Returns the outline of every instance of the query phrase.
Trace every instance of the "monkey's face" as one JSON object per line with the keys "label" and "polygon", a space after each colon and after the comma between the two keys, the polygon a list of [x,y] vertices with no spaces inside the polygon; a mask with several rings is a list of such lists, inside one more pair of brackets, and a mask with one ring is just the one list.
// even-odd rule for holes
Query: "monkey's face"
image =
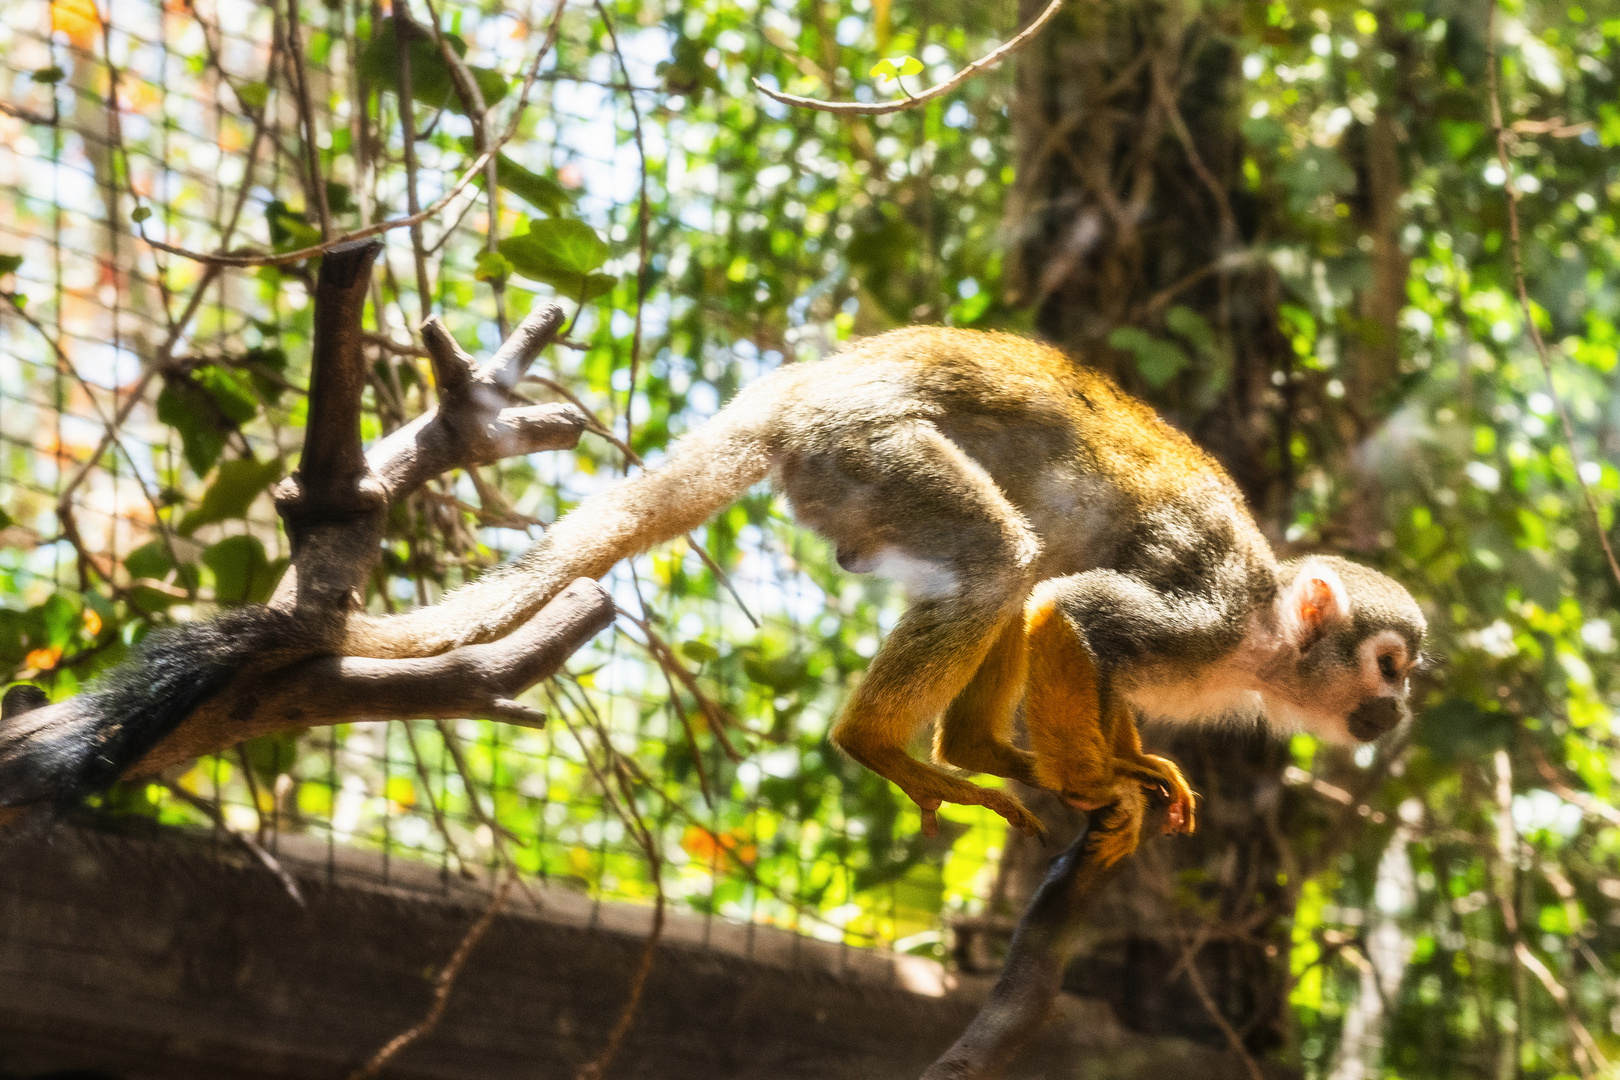
{"label": "monkey's face", "polygon": [[1308,559],[1293,582],[1284,588],[1279,603],[1291,606],[1281,612],[1285,638],[1291,645],[1267,681],[1268,717],[1280,726],[1304,730],[1338,744],[1369,743],[1383,736],[1409,717],[1409,678],[1418,661],[1426,626],[1420,609],[1404,588],[1382,574],[1342,559]]}

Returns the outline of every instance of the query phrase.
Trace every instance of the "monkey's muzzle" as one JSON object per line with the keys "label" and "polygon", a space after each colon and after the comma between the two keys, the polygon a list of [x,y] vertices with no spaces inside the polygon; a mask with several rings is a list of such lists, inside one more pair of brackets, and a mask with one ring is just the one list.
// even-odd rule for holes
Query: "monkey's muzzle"
{"label": "monkey's muzzle", "polygon": [[1355,738],[1363,742],[1370,742],[1385,734],[1399,723],[1401,716],[1400,705],[1394,697],[1380,697],[1366,700],[1354,710],[1347,719],[1348,732]]}

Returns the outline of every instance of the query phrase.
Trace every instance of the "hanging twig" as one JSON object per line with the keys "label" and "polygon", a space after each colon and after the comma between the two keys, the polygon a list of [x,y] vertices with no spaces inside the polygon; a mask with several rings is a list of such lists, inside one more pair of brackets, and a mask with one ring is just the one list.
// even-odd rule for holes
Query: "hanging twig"
{"label": "hanging twig", "polygon": [[1520,224],[1518,212],[1519,195],[1508,150],[1509,135],[1504,123],[1498,84],[1498,58],[1496,48],[1497,3],[1493,0],[1488,6],[1486,36],[1487,64],[1487,90],[1498,161],[1503,174],[1503,185],[1506,201],[1511,262],[1517,296],[1525,320],[1527,332],[1534,346],[1544,374],[1548,393],[1556,408],[1572,463],[1576,482],[1588,509],[1608,566],[1616,583],[1620,585],[1620,568],[1603,522],[1599,506],[1583,473],[1584,461],[1567,405],[1557,391],[1550,354],[1536,321],[1524,274]]}
{"label": "hanging twig", "polygon": [[266,848],[253,837],[233,828],[226,822],[220,809],[216,804],[190,792],[175,783],[165,783],[164,787],[177,798],[208,816],[214,825],[242,847],[276,877],[291,899],[300,907],[307,907],[307,903],[293,877]]}
{"label": "hanging twig", "polygon": [[509,873],[496,887],[484,912],[465,934],[447,963],[435,980],[432,1003],[423,1019],[390,1040],[367,1063],[350,1074],[349,1080],[371,1080],[398,1054],[434,1029],[441,1020],[455,983],[467,960],[498,914],[514,881],[514,876]]}
{"label": "hanging twig", "polygon": [[286,38],[290,55],[297,109],[299,115],[305,152],[309,199],[314,205],[323,243],[332,239],[332,221],[320,161],[320,151],[303,47],[299,0],[287,0],[287,21]]}
{"label": "hanging twig", "polygon": [[[636,297],[624,415],[626,445],[634,443],[633,406],[638,379],[643,337],[644,306],[649,285],[650,257],[650,204],[648,190],[648,164],[640,111],[634,92],[625,96],[632,114],[634,142],[638,153],[638,262],[636,284]],[[610,15],[602,0],[594,0],[606,30],[611,50],[628,85],[630,76]],[[630,467],[626,459],[625,472]]]}
{"label": "hanging twig", "polygon": [[948,94],[979,73],[995,65],[1026,46],[1060,10],[1063,0],[1052,1],[1032,23],[1004,44],[962,69],[945,81],[919,94],[881,103],[845,102],[828,101],[783,93],[767,87],[757,78],[751,80],[756,89],[773,100],[787,105],[843,115],[879,115],[913,109]]}

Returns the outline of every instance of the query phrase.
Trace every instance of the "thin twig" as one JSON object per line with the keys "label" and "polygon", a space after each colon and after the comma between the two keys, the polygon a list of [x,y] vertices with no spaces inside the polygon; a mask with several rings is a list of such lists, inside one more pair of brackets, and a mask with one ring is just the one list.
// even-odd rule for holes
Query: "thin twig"
{"label": "thin twig", "polygon": [[[533,60],[517,105],[508,126],[487,152],[476,157],[472,164],[438,200],[416,213],[371,224],[329,241],[285,253],[256,253],[239,254],[198,252],[150,238],[145,233],[143,224],[136,228],[143,241],[153,248],[198,262],[225,267],[251,267],[289,264],[320,256],[333,247],[421,223],[435,216],[458,197],[483,171],[488,162],[516,133],[541,64],[555,42],[566,0],[558,0],[545,40]],[[243,190],[248,188],[244,179]]]}
{"label": "thin twig", "polygon": [[1496,48],[1497,3],[1492,0],[1488,7],[1486,35],[1488,97],[1498,160],[1502,171],[1508,221],[1511,262],[1518,299],[1547,384],[1547,390],[1555,405],[1573,466],[1576,482],[1588,509],[1609,568],[1616,583],[1620,585],[1620,569],[1595,498],[1583,473],[1584,462],[1568,409],[1556,388],[1550,354],[1535,318],[1525,279],[1518,208],[1519,196],[1508,151],[1508,133],[1504,123],[1498,85],[1498,60]]}
{"label": "thin twig", "polygon": [[225,820],[218,805],[173,783],[165,783],[165,788],[177,798],[208,816],[214,825],[247,851],[275,876],[289,896],[300,907],[307,907],[307,903],[293,877],[266,848],[261,845],[255,838],[233,828]]}
{"label": "thin twig", "polygon": [[619,1016],[601,1053],[576,1073],[576,1080],[600,1080],[618,1054],[634,1020],[650,974],[665,924],[666,898],[662,876],[663,859],[657,845],[657,838],[635,805],[630,785],[630,774],[624,763],[626,758],[610,745],[603,732],[598,732],[602,744],[612,756],[615,777],[620,786],[626,826],[643,850],[655,892],[652,924],[644,941],[638,963]]}
{"label": "thin twig", "polygon": [[[648,164],[640,110],[634,94],[627,94],[626,98],[632,114],[634,142],[638,151],[639,178],[637,222],[638,228],[638,258],[636,299],[624,415],[626,445],[634,445],[633,411],[643,340],[643,321],[645,300],[649,286],[650,224],[651,211],[648,189]],[[595,5],[602,18],[613,54],[627,83],[631,80],[629,70],[620,48],[613,22],[603,0],[595,0]]]}
{"label": "thin twig", "polygon": [[406,720],[401,722],[412,757],[417,777],[422,786],[436,830],[444,841],[447,851],[456,861],[459,875],[472,881],[474,875],[468,860],[463,856],[450,831],[443,809],[434,795],[429,771],[414,732],[412,721]]}
{"label": "thin twig", "polygon": [[395,1056],[435,1028],[441,1020],[454,985],[465,963],[498,914],[514,881],[514,875],[508,874],[496,887],[484,912],[466,933],[435,982],[433,999],[428,1011],[421,1020],[389,1041],[364,1065],[350,1074],[349,1080],[369,1080],[377,1075]]}
{"label": "thin twig", "polygon": [[323,242],[331,240],[332,230],[331,215],[320,164],[320,152],[303,48],[299,0],[287,0],[287,23],[286,38],[290,55],[297,108],[302,128],[310,202],[314,204]]}
{"label": "thin twig", "polygon": [[[396,0],[392,8],[397,58],[399,119],[402,137],[406,181],[405,190],[408,214],[413,217],[420,213],[418,190],[418,164],[416,150],[417,131],[415,125],[413,78],[410,48],[417,29],[409,8],[409,0]],[[427,258],[421,224],[420,220],[410,225],[409,230],[418,295],[420,317],[424,322],[431,312],[432,292],[427,269]],[[481,157],[487,158],[491,155],[486,151]]]}
{"label": "thin twig", "polygon": [[993,66],[1027,45],[1058,12],[1064,0],[1053,0],[1032,23],[1006,43],[967,66],[945,81],[917,95],[881,103],[835,102],[782,93],[768,88],[757,78],[752,80],[754,87],[769,98],[787,105],[843,115],[880,115],[916,108],[949,93],[982,71]]}

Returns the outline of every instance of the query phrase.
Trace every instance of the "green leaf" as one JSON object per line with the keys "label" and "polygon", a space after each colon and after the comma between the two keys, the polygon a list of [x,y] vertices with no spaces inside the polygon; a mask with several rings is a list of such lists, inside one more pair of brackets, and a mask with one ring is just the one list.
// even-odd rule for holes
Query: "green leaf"
{"label": "green leaf", "polygon": [[475,279],[482,281],[504,281],[511,274],[513,269],[511,261],[498,251],[484,251],[478,257],[475,267]]}
{"label": "green leaf", "polygon": [[262,463],[249,459],[227,461],[221,464],[214,480],[205,493],[198,507],[185,516],[177,530],[183,535],[189,535],[204,525],[230,519],[243,518],[256,497],[283,472],[283,465],[276,459]]}
{"label": "green leaf", "polygon": [[[532,171],[503,154],[497,154],[496,180],[500,187],[511,192],[550,216],[560,216],[568,211],[571,194],[555,180]],[[477,157],[472,137],[462,137],[460,145],[469,158]],[[481,172],[475,181],[482,188],[485,183],[485,175]]]}
{"label": "green leaf", "polygon": [[0,255],[0,276],[14,272],[23,264],[23,257],[20,255]]}
{"label": "green leaf", "polygon": [[1182,305],[1174,305],[1165,312],[1165,323],[1169,329],[1192,344],[1196,351],[1207,360],[1219,358],[1219,349],[1214,331],[1203,317],[1192,309]]}
{"label": "green leaf", "polygon": [[5,529],[10,527],[13,523],[13,519],[2,509],[0,509],[0,529]]}
{"label": "green leaf", "polygon": [[319,244],[321,240],[320,232],[306,221],[305,215],[293,211],[282,201],[278,199],[265,204],[265,214],[272,243],[277,251],[296,251]]}
{"label": "green leaf", "polygon": [[275,376],[283,376],[288,366],[288,358],[282,348],[261,346],[246,350],[242,359],[248,377],[260,399],[269,404],[277,404],[286,388],[284,379]]}
{"label": "green leaf", "polygon": [[53,84],[66,77],[63,69],[57,66],[50,66],[33,71],[31,76],[34,82],[41,84]]}
{"label": "green leaf", "polygon": [[131,220],[137,224],[142,223],[150,218],[152,213],[149,207],[143,205],[135,207],[131,214]]}
{"label": "green leaf", "polygon": [[1457,121],[1441,119],[1436,123],[1452,158],[1458,161],[1465,160],[1487,131],[1483,123],[1475,121]]}
{"label": "green leaf", "polygon": [[870,77],[877,78],[896,79],[902,76],[918,74],[924,70],[924,65],[915,57],[906,56],[901,58],[880,60],[870,71]]}
{"label": "green leaf", "polygon": [[607,258],[610,248],[589,225],[575,219],[550,219],[531,223],[528,233],[508,238],[500,243],[499,250],[510,262],[516,274],[550,284],[560,292],[583,302],[604,294],[617,282],[614,276],[594,272]]}
{"label": "green leaf", "polygon": [[[451,74],[431,33],[421,27],[412,27],[409,51],[413,101],[465,115],[466,109],[455,89]],[[364,77],[373,83],[398,95],[399,89],[399,62],[395,20],[389,16],[382,21],[362,52],[357,66]],[[505,77],[492,69],[470,66],[469,70],[483,97],[485,106],[492,106],[506,95],[510,87]],[[467,50],[466,42],[456,34],[445,34],[446,39],[458,56],[464,56]]]}
{"label": "green leaf", "polygon": [[267,103],[269,94],[269,87],[265,82],[251,81],[237,85],[236,94],[239,101],[248,109],[257,110],[264,108]]}
{"label": "green leaf", "polygon": [[1170,342],[1156,338],[1137,327],[1122,327],[1115,330],[1108,339],[1111,346],[1134,354],[1138,371],[1147,382],[1156,389],[1164,387],[1190,363],[1189,358],[1181,348]]}
{"label": "green leaf", "polygon": [[333,180],[327,180],[324,185],[328,208],[331,213],[336,214],[350,213],[359,210],[357,203],[353,200],[352,190],[349,185]]}
{"label": "green leaf", "polygon": [[157,415],[161,422],[175,428],[181,437],[183,452],[188,463],[199,476],[205,475],[218,459],[224,447],[227,434],[257,414],[257,401],[245,379],[215,365],[206,365],[191,374],[170,375],[157,401]]}
{"label": "green leaf", "polygon": [[666,89],[672,94],[701,97],[704,90],[720,90],[722,86],[718,73],[709,63],[707,57],[713,42],[700,38],[680,37],[671,48],[671,60],[657,64],[656,74],[663,79]]}
{"label": "green leaf", "polygon": [[[133,581],[148,580],[165,583],[174,571],[175,585],[184,589],[195,589],[199,583],[199,573],[195,564],[186,562],[175,563],[161,537],[132,550],[124,559],[125,570]],[[167,591],[135,584],[129,594],[131,602],[142,612],[154,613],[183,600]]]}
{"label": "green leaf", "polygon": [[698,663],[706,663],[718,659],[720,654],[714,646],[701,640],[695,639],[683,642],[679,647],[681,654],[688,659]]}
{"label": "green leaf", "polygon": [[261,603],[269,597],[274,587],[277,571],[267,559],[263,546],[257,538],[249,535],[240,535],[228,538],[207,548],[201,556],[203,563],[213,571],[215,581],[214,590],[216,601],[224,604]]}

